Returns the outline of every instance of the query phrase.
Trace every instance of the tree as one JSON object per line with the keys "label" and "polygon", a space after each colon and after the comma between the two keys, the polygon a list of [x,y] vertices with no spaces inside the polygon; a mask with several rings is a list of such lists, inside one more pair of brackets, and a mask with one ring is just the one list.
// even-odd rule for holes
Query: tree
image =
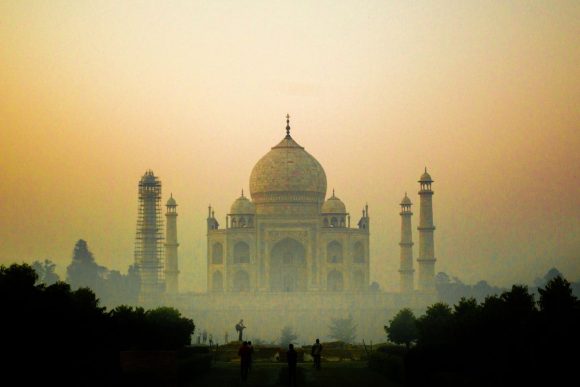
{"label": "tree", "polygon": [[544,289],[538,289],[540,296],[539,304],[542,312],[551,314],[552,315],[557,315],[568,314],[575,308],[579,306],[578,300],[572,293],[571,283],[559,275],[548,281]]}
{"label": "tree", "polygon": [[543,287],[549,282],[553,279],[559,276],[563,277],[561,273],[557,268],[553,267],[554,268],[549,269],[547,273],[541,278],[536,278],[534,281],[535,286],[539,288],[539,287]]}
{"label": "tree", "polygon": [[334,339],[347,343],[353,343],[355,339],[356,335],[356,327],[351,314],[347,319],[340,318],[332,319],[331,324],[329,328],[330,332],[329,336]]}
{"label": "tree", "polygon": [[47,259],[42,262],[38,260],[33,262],[32,267],[36,272],[38,276],[38,281],[46,285],[51,285],[59,281],[59,276],[55,272],[56,264]]}
{"label": "tree", "polygon": [[475,298],[463,298],[453,307],[453,328],[454,332],[453,337],[455,343],[461,346],[472,348],[475,342],[479,342],[481,335],[481,330],[483,327],[481,323],[481,315],[482,307],[477,302]]}
{"label": "tree", "polygon": [[151,348],[172,350],[180,348],[191,343],[191,337],[196,329],[193,320],[183,317],[177,309],[169,307],[159,307],[145,313],[145,320],[150,334],[148,338],[148,344]]}
{"label": "tree", "polygon": [[491,286],[490,286],[488,282],[484,280],[481,280],[474,285],[472,289],[472,293],[474,297],[478,300],[484,300],[486,296],[498,293],[498,289]]}
{"label": "tree", "polygon": [[[0,295],[6,295],[10,296],[10,292],[21,289],[27,289],[33,288],[38,279],[38,275],[30,265],[26,264],[18,265],[20,264],[12,264],[10,267],[0,266],[0,291],[1,289]],[[11,296],[18,296],[18,294],[14,294]]]}
{"label": "tree", "polygon": [[447,285],[451,283],[451,281],[448,275],[444,272],[439,272],[435,277],[435,281],[436,285]]}
{"label": "tree", "polygon": [[73,254],[72,263],[67,268],[67,281],[71,286],[74,289],[81,287],[88,287],[99,294],[102,283],[102,276],[106,273],[107,269],[97,264],[94,259],[93,255],[88,248],[87,242],[81,239],[75,244]]}
{"label": "tree", "polygon": [[530,315],[536,311],[536,304],[534,299],[534,295],[529,293],[528,287],[524,285],[513,285],[511,291],[504,292],[500,295],[500,299],[503,301],[504,305],[505,318],[511,319],[514,324],[518,324],[530,317]]}
{"label": "tree", "polygon": [[388,339],[392,342],[399,344],[405,344],[408,349],[411,343],[417,340],[418,337],[417,322],[416,318],[411,310],[406,308],[399,311],[395,317],[389,321],[389,326],[384,326]]}
{"label": "tree", "polygon": [[295,342],[298,337],[293,331],[291,327],[290,326],[286,326],[282,329],[281,333],[281,337],[280,335],[279,342],[281,347],[286,347],[290,344]]}
{"label": "tree", "polygon": [[451,309],[448,304],[440,303],[436,303],[428,308],[425,314],[417,320],[417,324],[419,335],[419,341],[425,344],[442,344],[450,342],[449,341],[453,315]]}

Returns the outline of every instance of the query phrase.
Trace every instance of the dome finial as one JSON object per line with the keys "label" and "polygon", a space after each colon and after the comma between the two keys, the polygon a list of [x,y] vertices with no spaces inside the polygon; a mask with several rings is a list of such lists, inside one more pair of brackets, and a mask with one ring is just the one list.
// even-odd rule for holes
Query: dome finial
{"label": "dome finial", "polygon": [[335,196],[335,190],[333,187],[332,194],[333,199]]}
{"label": "dome finial", "polygon": [[242,187],[241,192],[241,197],[244,197],[244,191]]}
{"label": "dome finial", "polygon": [[286,123],[287,122],[286,129],[287,135],[286,133],[286,138],[291,138],[290,133],[290,128],[289,121],[290,117],[288,113],[286,116],[287,121],[286,119]]}

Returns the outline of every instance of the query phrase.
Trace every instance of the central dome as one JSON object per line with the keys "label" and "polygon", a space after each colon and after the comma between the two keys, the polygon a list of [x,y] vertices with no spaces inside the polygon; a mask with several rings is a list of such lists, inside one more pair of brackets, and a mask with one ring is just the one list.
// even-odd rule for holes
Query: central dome
{"label": "central dome", "polygon": [[252,171],[250,178],[250,191],[252,199],[256,204],[265,203],[313,203],[322,204],[326,195],[327,182],[324,170],[320,163],[301,146],[296,143],[289,134],[258,161]]}

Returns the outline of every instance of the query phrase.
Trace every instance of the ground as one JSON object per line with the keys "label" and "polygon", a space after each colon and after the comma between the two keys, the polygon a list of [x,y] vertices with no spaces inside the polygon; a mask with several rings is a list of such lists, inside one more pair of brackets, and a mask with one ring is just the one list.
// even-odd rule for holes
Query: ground
{"label": "ground", "polygon": [[[341,362],[323,363],[320,371],[313,370],[312,363],[298,364],[298,386],[305,387],[315,386],[352,387],[374,386],[397,387],[401,385],[388,380],[384,376],[369,369],[366,362],[351,361],[353,362]],[[211,370],[191,383],[190,386],[224,387],[237,386],[258,386],[263,387],[288,385],[287,380],[287,369],[284,364],[274,363],[255,363],[245,384],[241,383],[239,363],[217,362],[212,365]]]}

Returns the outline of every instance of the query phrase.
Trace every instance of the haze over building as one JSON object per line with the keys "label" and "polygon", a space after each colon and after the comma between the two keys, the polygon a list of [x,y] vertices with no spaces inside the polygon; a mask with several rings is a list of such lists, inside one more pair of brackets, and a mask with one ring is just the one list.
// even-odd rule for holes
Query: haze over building
{"label": "haze over building", "polygon": [[242,194],[232,205],[226,220],[225,228],[221,229],[211,209],[208,219],[208,282],[210,291],[294,292],[331,291],[365,291],[369,284],[369,227],[368,206],[364,209],[355,229],[350,227],[350,217],[343,202],[334,193],[326,202],[327,183],[325,171],[318,161],[291,137],[289,121],[287,116],[286,136],[256,163],[252,171],[250,179],[251,201]]}
{"label": "haze over building", "polygon": [[143,277],[141,299],[142,303],[176,305],[204,325],[228,330],[226,322],[236,320],[250,311],[255,323],[260,322],[260,336],[271,337],[289,319],[301,332],[314,335],[317,328],[306,316],[313,313],[323,314],[325,319],[350,315],[372,336],[381,337],[384,320],[403,306],[420,310],[435,299],[434,276],[435,269],[431,177],[426,170],[420,178],[420,194],[419,254],[418,258],[419,276],[415,290],[411,227],[411,202],[406,194],[401,203],[401,241],[400,292],[391,293],[370,287],[370,225],[369,206],[365,203],[354,228],[346,205],[337,197],[334,188],[327,200],[327,179],[323,166],[291,136],[290,120],[287,115],[285,137],[257,162],[251,172],[249,182],[251,200],[242,191],[225,216],[225,226],[219,222],[214,209],[209,205],[207,219],[207,293],[178,293],[178,284],[176,202],[172,195],[167,202],[164,261],[161,255],[160,199],[161,183],[149,170],[140,181],[140,209],[137,245],[144,246],[137,262]]}

